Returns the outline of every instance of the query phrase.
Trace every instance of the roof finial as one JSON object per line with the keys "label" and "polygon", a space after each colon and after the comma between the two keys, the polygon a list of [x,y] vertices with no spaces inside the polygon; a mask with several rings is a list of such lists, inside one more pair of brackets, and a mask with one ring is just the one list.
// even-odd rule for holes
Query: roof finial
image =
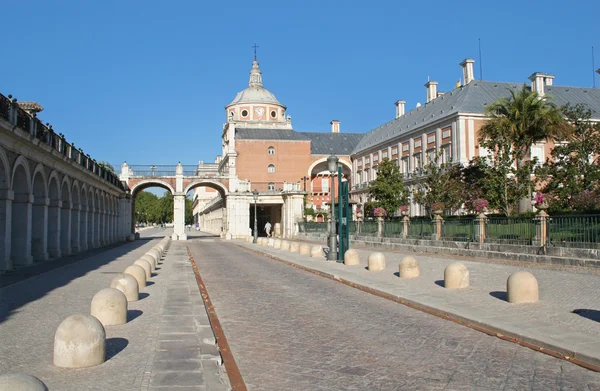
{"label": "roof finial", "polygon": [[257,50],[256,50],[259,46],[256,45],[256,42],[253,46],[254,52],[254,61],[258,60],[257,59]]}

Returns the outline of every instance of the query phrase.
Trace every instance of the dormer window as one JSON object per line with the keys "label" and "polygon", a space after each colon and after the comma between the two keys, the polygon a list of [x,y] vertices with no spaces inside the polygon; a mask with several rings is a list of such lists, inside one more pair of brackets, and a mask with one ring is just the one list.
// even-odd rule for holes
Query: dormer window
{"label": "dormer window", "polygon": [[275,148],[272,146],[271,145],[268,149],[268,155],[274,155],[275,153]]}

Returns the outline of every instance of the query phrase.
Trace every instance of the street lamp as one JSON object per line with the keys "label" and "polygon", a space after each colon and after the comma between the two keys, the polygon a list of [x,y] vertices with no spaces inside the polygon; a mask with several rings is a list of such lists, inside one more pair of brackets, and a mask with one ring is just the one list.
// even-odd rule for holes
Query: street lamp
{"label": "street lamp", "polygon": [[257,243],[257,235],[258,237],[257,230],[257,202],[259,193],[256,189],[251,193],[253,194],[254,202],[254,234],[253,243]]}
{"label": "street lamp", "polygon": [[337,171],[338,161],[339,161],[338,157],[333,154],[327,158],[328,170],[330,171],[332,184],[331,185],[331,224],[328,241],[329,247],[329,251],[327,255],[327,260],[333,261],[337,261],[337,245],[335,215],[335,182],[334,175]]}
{"label": "street lamp", "polygon": [[304,181],[304,191],[306,191],[306,181],[310,179],[309,177],[305,176],[304,176],[301,178],[299,179]]}

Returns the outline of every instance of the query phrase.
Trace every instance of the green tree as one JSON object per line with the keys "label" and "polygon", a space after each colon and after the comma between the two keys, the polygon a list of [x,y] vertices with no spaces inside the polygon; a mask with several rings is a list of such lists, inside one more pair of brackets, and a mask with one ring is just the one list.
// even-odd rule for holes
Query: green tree
{"label": "green tree", "polygon": [[403,179],[403,175],[396,164],[385,157],[380,163],[377,170],[377,178],[369,184],[369,195],[374,198],[376,207],[383,207],[387,212],[390,218],[399,208],[399,207],[407,202],[408,196]]}
{"label": "green tree", "polygon": [[563,108],[563,112],[568,121],[572,126],[572,132],[566,143],[556,145],[551,152],[551,156],[542,167],[536,170],[536,175],[545,181],[543,193],[549,193],[553,196],[550,205],[553,210],[581,208],[577,196],[587,191],[592,192],[600,187],[600,158],[598,154],[600,150],[600,124],[591,122],[591,111],[581,103],[574,106],[568,105]]}
{"label": "green tree", "polygon": [[[510,97],[503,97],[494,102],[486,109],[486,113],[491,119],[481,128],[479,141],[481,145],[483,140],[504,140],[511,148],[510,154],[513,158],[518,170],[531,165],[531,144],[545,140],[560,140],[565,139],[569,132],[570,128],[562,116],[560,109],[550,101],[549,96],[542,97],[524,85],[519,91],[509,90]],[[519,206],[520,211],[530,210],[531,194],[531,188],[529,188]],[[507,158],[509,154],[503,154],[502,159]]]}
{"label": "green tree", "polygon": [[472,164],[476,170],[480,170],[483,174],[479,181],[480,186],[484,194],[484,198],[488,200],[490,208],[499,210],[508,217],[516,211],[521,200],[528,196],[533,184],[532,177],[533,169],[536,159],[527,161],[517,166],[514,161],[517,153],[511,142],[511,135],[507,132],[497,132],[493,139],[480,140],[480,145],[490,151],[490,156],[474,158]]}
{"label": "green tree", "polygon": [[142,191],[135,197],[135,203],[136,221],[142,223],[153,223],[158,221],[158,216],[157,212],[158,208],[158,197],[150,192]]}
{"label": "green tree", "polygon": [[193,208],[193,202],[190,198],[186,197],[185,200],[185,223],[186,225],[190,225],[194,223]]}
{"label": "green tree", "polygon": [[419,184],[419,189],[414,194],[415,200],[430,209],[432,204],[440,202],[444,203],[446,209],[458,209],[462,203],[461,192],[463,187],[461,181],[461,165],[452,165],[452,162],[444,163],[440,163],[442,152],[435,155],[434,160],[429,162],[423,169],[423,173],[425,177]]}
{"label": "green tree", "polygon": [[160,223],[172,223],[174,219],[173,220],[173,215],[174,203],[172,194],[169,192],[165,192],[165,194],[159,199],[158,204],[158,208],[160,219]]}

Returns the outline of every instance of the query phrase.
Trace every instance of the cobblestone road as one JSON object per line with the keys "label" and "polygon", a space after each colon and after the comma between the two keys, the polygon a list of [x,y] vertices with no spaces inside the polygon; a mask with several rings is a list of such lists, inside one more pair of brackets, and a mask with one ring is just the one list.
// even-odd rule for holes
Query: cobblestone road
{"label": "cobblestone road", "polygon": [[540,390],[600,390],[600,374],[426,314],[286,265],[221,241],[202,240],[188,242],[192,251],[246,383],[251,390]]}

